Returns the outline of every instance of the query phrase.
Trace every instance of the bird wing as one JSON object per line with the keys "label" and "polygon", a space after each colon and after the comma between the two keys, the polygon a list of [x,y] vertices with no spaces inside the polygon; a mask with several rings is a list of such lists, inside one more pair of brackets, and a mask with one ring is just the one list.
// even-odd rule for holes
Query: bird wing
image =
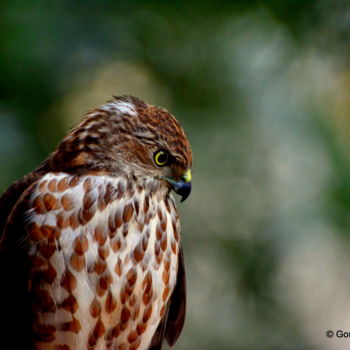
{"label": "bird wing", "polygon": [[[8,218],[11,212],[15,206],[17,202],[25,190],[32,184],[38,180],[41,175],[40,173],[30,173],[15,183],[7,189],[0,199],[0,240],[3,235],[5,226]],[[1,240],[0,242],[0,249],[1,247]]]}
{"label": "bird wing", "polygon": [[167,311],[157,329],[152,339],[150,350],[161,350],[164,339],[165,338],[169,346],[173,346],[176,342],[180,335],[184,326],[186,310],[186,279],[182,247],[180,246],[178,257],[178,268],[177,281],[173,292],[171,298],[168,303]]}
{"label": "bird wing", "polygon": [[11,344],[11,348],[16,348],[31,349],[30,340],[30,320],[29,297],[27,283],[27,267],[25,261],[25,246],[24,242],[25,236],[24,222],[28,204],[27,200],[30,196],[40,176],[38,173],[31,173],[11,186],[0,198],[0,280],[2,280],[0,291],[0,336],[3,342],[7,344]]}

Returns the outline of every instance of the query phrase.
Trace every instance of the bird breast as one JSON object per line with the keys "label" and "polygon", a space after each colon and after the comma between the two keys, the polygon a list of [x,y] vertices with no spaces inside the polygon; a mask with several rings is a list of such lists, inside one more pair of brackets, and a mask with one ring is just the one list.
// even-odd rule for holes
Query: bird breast
{"label": "bird breast", "polygon": [[179,223],[174,201],[170,195],[124,179],[105,176],[71,176],[64,173],[48,173],[40,180],[31,198],[31,209],[27,212],[29,250],[28,257],[30,275],[28,287],[32,297],[33,329],[36,349],[74,350],[83,349],[147,349],[154,333],[167,308],[167,303],[176,282],[177,260],[179,245]]}

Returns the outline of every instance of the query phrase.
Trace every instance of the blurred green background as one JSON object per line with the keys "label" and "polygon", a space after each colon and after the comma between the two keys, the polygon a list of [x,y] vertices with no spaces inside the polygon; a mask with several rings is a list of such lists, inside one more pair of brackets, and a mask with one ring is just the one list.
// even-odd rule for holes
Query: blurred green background
{"label": "blurred green background", "polygon": [[54,1],[2,0],[0,7],[0,190],[39,164],[87,110],[106,101],[114,94],[134,94],[150,103],[166,107],[181,121],[192,144],[194,155],[194,189],[191,198],[180,206],[188,281],[188,315],[184,332],[175,348],[180,350],[245,349],[350,349],[350,339],[326,339],[326,329],[350,331],[350,60],[350,2],[346,0],[320,1],[305,0],[167,1],[96,1],[78,0]]}

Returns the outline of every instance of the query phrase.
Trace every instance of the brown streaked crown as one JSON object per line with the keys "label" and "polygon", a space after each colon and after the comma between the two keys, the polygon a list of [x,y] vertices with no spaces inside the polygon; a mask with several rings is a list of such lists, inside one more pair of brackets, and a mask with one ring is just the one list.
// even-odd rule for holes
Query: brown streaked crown
{"label": "brown streaked crown", "polygon": [[98,107],[87,113],[81,123],[74,127],[63,140],[58,147],[38,169],[48,171],[87,171],[91,170],[104,171],[110,173],[127,173],[131,171],[133,175],[137,174],[143,176],[152,175],[156,176],[159,171],[153,162],[152,155],[159,149],[168,151],[173,157],[174,163],[171,168],[176,173],[181,173],[192,166],[192,153],[189,143],[179,122],[165,109],[147,104],[141,100],[132,96],[115,97],[104,105]]}

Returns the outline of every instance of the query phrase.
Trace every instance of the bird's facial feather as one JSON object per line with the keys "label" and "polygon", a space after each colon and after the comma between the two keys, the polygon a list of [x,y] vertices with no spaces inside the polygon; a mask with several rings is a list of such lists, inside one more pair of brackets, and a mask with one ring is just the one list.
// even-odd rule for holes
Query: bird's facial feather
{"label": "bird's facial feather", "polygon": [[[120,96],[88,113],[80,124],[71,130],[56,150],[42,166],[54,170],[77,169],[99,170],[112,174],[123,174],[140,178],[155,178],[170,177],[178,181],[192,165],[192,152],[188,141],[178,121],[167,110],[157,107],[148,105],[139,99],[131,96]],[[166,152],[169,157],[169,162],[159,165],[155,160],[155,154],[160,151]]]}

